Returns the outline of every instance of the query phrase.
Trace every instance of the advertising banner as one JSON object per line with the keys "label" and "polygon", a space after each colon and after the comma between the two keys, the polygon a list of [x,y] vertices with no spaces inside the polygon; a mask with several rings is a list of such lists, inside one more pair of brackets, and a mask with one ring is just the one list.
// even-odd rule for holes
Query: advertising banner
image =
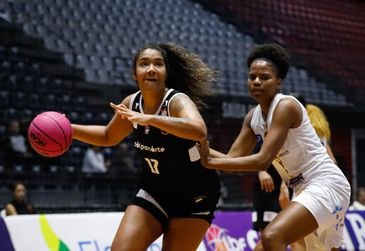
{"label": "advertising banner", "polygon": [[[111,250],[111,244],[124,213],[84,213],[80,214],[61,214],[39,215],[21,215],[13,217],[6,217],[6,224],[10,234],[12,242],[16,251],[107,251]],[[147,251],[158,251],[162,250],[162,236],[149,247]],[[203,242],[199,247],[198,251],[206,251]],[[8,250],[0,249],[2,251],[12,251]],[[3,243],[0,243],[1,248]]]}
{"label": "advertising banner", "polygon": [[252,250],[259,238],[258,233],[254,230],[252,230],[252,216],[251,212],[217,212],[213,223],[207,232],[204,241],[206,247],[208,251],[245,251]]}
{"label": "advertising banner", "polygon": [[[204,242],[208,251],[252,251],[259,238],[259,234],[252,229],[252,216],[251,212],[218,212],[214,221],[211,227],[208,230]],[[340,250],[353,251],[365,251],[365,211],[349,211],[346,215],[344,233],[344,242]]]}
{"label": "advertising banner", "polygon": [[[42,251],[109,251],[113,239],[124,213],[82,213],[80,214],[61,214],[39,215],[24,215],[0,218],[0,251]],[[216,212],[216,216],[203,241],[196,251],[251,251],[259,239],[259,234],[252,229],[252,216],[251,212]],[[344,243],[342,250],[354,251],[357,250],[365,250],[365,211],[355,211],[347,213],[345,222]],[[162,236],[147,249],[147,251],[162,251]]]}
{"label": "advertising banner", "polygon": [[353,250],[360,251],[364,251],[365,249],[365,211],[349,211],[348,213],[347,211],[345,223],[346,227],[344,229],[344,241],[343,250],[351,251]]}
{"label": "advertising banner", "polygon": [[1,216],[0,219],[0,243],[1,251],[14,251],[14,250],[7,227],[6,226],[3,218]]}
{"label": "advertising banner", "polygon": [[61,214],[39,215],[24,215],[13,217],[7,217],[6,222],[14,247],[16,251],[29,251],[33,250],[42,251],[105,251],[110,250],[110,246],[115,233],[122,217],[122,213],[88,213],[84,214]]}

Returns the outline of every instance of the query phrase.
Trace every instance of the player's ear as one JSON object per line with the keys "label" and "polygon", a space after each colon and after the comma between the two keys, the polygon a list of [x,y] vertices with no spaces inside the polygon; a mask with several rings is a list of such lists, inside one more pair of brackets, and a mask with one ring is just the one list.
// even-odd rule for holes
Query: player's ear
{"label": "player's ear", "polygon": [[280,79],[279,77],[278,82],[276,89],[278,92],[281,90],[282,82],[283,82],[281,78]]}

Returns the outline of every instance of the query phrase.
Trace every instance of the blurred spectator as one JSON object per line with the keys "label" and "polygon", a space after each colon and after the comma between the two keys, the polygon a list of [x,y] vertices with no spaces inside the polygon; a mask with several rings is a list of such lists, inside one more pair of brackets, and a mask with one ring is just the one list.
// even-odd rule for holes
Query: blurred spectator
{"label": "blurred spectator", "polygon": [[34,210],[33,206],[27,200],[27,193],[25,185],[21,182],[15,182],[11,188],[12,194],[12,200],[5,205],[6,216],[14,215],[27,214],[31,214],[35,213]]}
{"label": "blurred spectator", "polygon": [[118,145],[118,146],[112,153],[111,159],[110,162],[110,175],[114,177],[119,177],[123,175],[133,175],[138,173],[138,169],[135,167],[134,158],[134,151],[133,149],[132,151],[127,142],[123,142]]}
{"label": "blurred spectator", "polygon": [[[121,142],[117,147],[113,149],[112,154],[110,160],[110,167],[108,175],[110,184],[118,185],[119,188],[122,183],[124,191],[127,191],[128,196],[133,196],[135,193],[137,188],[139,175],[141,168],[135,160],[135,153],[134,148],[131,148],[129,144],[125,142]],[[112,200],[114,204],[120,204],[120,193],[116,190],[112,192]]]}
{"label": "blurred spectator", "polygon": [[365,187],[360,187],[358,188],[357,197],[356,199],[349,208],[349,210],[365,210]]}
{"label": "blurred spectator", "polygon": [[27,144],[26,137],[21,133],[21,129],[20,122],[17,120],[11,120],[8,126],[7,136],[6,134],[4,149],[5,147],[5,156],[6,160],[8,163],[12,163],[15,161],[21,161],[30,157],[31,155]]}
{"label": "blurred spectator", "polygon": [[100,147],[98,146],[91,145],[86,151],[83,160],[82,167],[82,171],[85,173],[106,173],[108,170],[106,161]]}
{"label": "blurred spectator", "polygon": [[327,152],[336,165],[338,163],[337,162],[330,146],[331,131],[330,128],[329,123],[324,113],[321,108],[315,105],[311,104],[306,104],[305,108],[306,108],[310,121],[322,143],[325,148],[326,148]]}

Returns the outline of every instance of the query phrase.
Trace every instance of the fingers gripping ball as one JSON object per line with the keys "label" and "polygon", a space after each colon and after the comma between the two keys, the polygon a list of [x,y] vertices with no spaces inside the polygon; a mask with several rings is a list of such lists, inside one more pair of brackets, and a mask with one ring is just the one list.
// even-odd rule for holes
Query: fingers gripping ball
{"label": "fingers gripping ball", "polygon": [[60,113],[52,111],[48,111],[40,114],[35,117],[30,124],[28,131],[28,139],[33,149],[38,153],[43,156],[48,157],[56,157],[61,155],[66,152],[69,148],[72,142],[72,131],[71,124],[67,117]]}

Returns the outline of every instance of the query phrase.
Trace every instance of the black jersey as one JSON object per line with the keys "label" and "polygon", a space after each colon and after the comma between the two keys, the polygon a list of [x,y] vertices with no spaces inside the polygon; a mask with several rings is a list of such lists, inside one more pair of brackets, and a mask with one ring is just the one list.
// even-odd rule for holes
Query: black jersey
{"label": "black jersey", "polygon": [[[134,124],[134,145],[137,155],[141,158],[143,163],[142,180],[141,188],[145,190],[155,198],[162,201],[167,200],[172,196],[176,196],[182,199],[190,199],[197,195],[208,193],[219,193],[219,181],[216,171],[207,169],[202,166],[199,159],[194,159],[189,152],[193,153],[196,149],[196,142],[174,136],[158,128],[150,126],[143,126]],[[170,88],[166,93],[164,98],[156,114],[162,116],[170,116],[169,109],[170,102],[175,96],[184,94]],[[131,100],[130,109],[138,112],[143,113],[143,100],[141,92],[136,92]]]}

